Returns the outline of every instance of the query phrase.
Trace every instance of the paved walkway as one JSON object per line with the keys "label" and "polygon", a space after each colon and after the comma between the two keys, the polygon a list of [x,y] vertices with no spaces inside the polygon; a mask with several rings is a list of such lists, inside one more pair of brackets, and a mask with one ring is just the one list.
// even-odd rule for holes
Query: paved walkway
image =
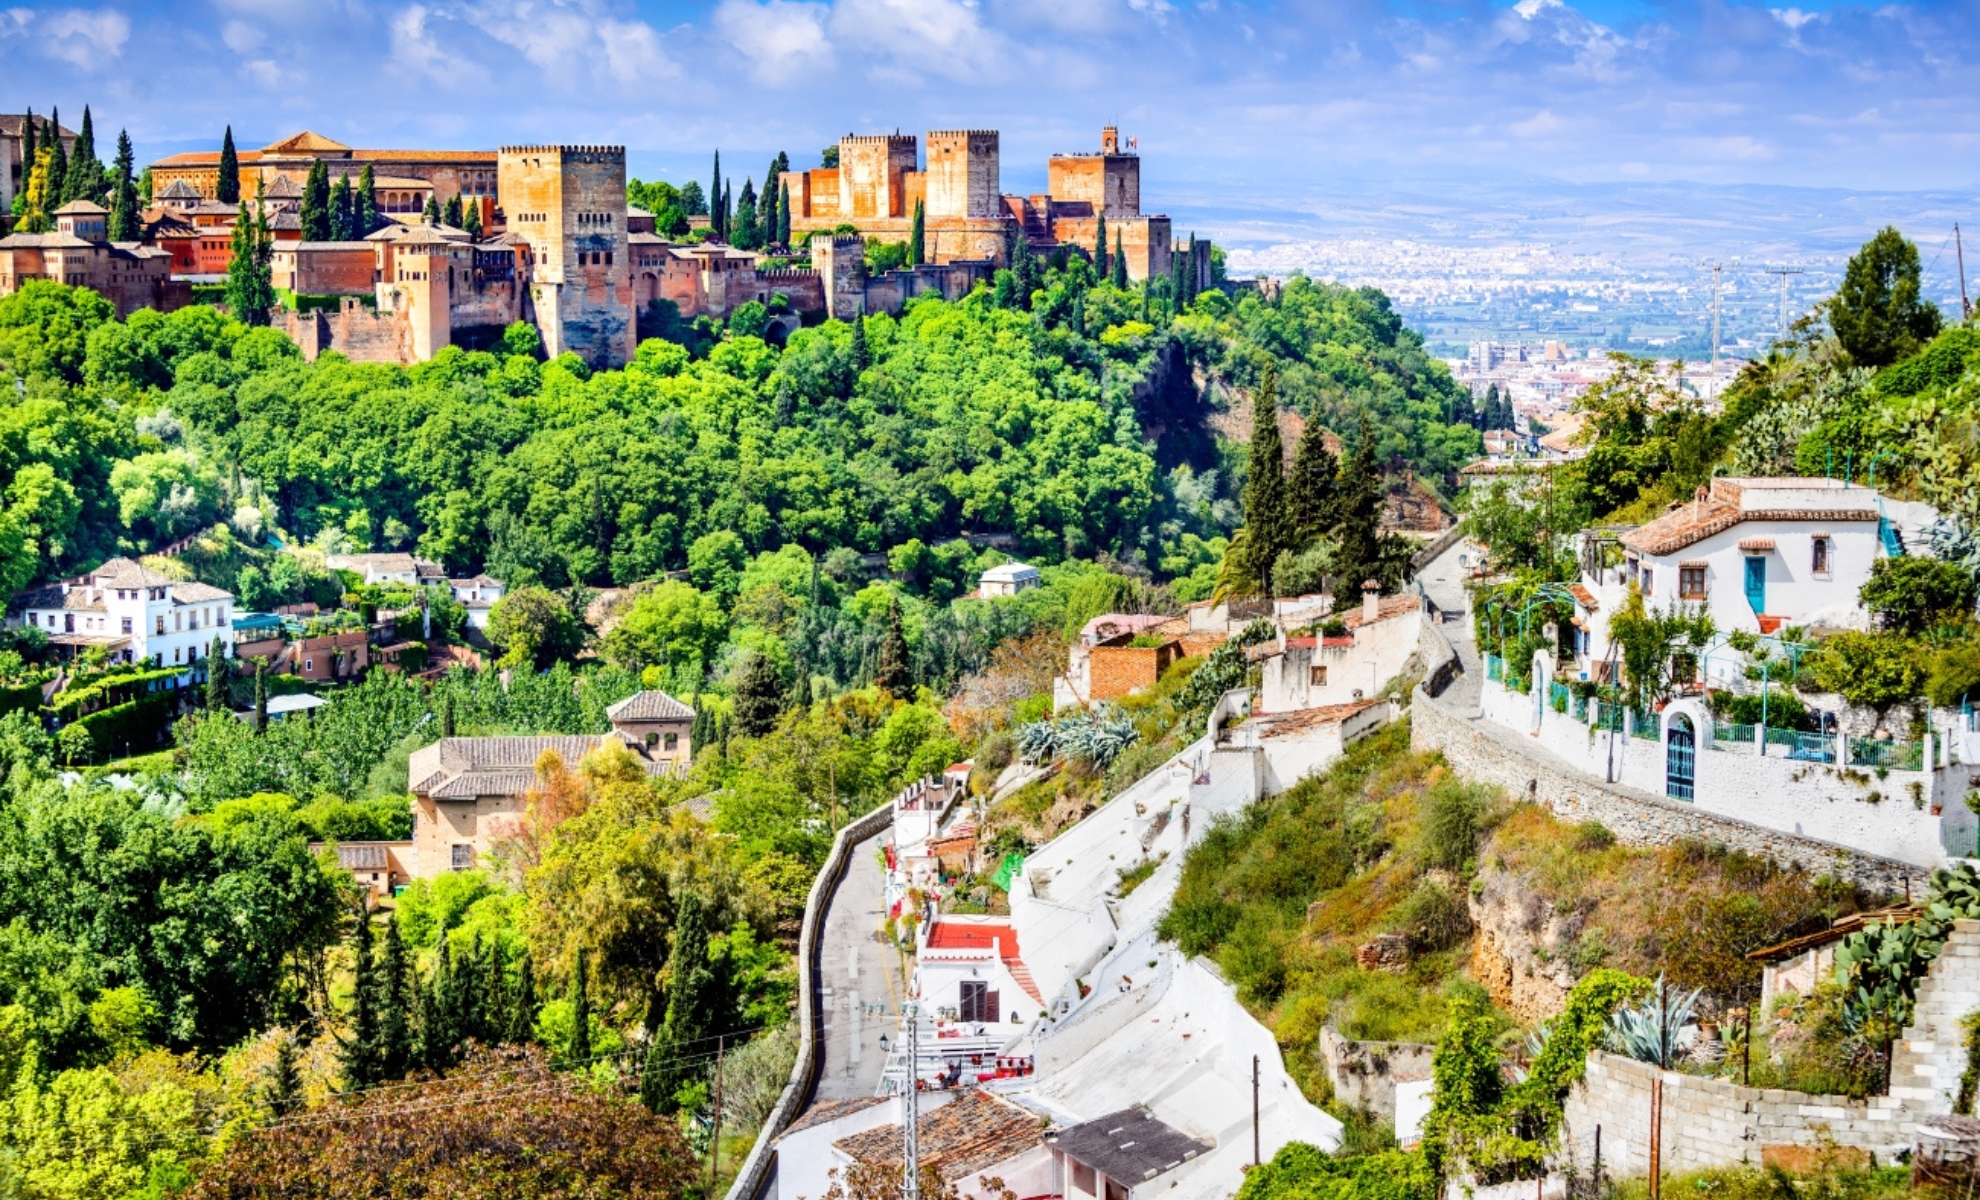
{"label": "paved walkway", "polygon": [[1472,628],[1466,609],[1464,568],[1459,565],[1460,551],[1476,555],[1476,546],[1461,538],[1423,568],[1416,577],[1426,593],[1439,609],[1457,614],[1460,620],[1439,624],[1439,629],[1450,642],[1464,668],[1440,697],[1450,709],[1477,712],[1481,701],[1482,664],[1472,637]]}
{"label": "paved walkway", "polygon": [[883,1033],[896,1036],[898,1006],[903,989],[899,953],[883,940],[885,897],[881,847],[891,835],[890,829],[854,847],[842,882],[827,913],[820,945],[821,1014],[825,1040],[825,1061],[815,1094],[818,1101],[867,1097],[876,1093],[884,1063],[878,1040]]}

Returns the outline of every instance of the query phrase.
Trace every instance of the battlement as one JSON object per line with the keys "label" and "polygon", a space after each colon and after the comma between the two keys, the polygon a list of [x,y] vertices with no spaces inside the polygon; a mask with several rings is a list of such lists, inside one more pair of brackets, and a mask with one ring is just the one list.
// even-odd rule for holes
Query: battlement
{"label": "battlement", "polygon": [[871,145],[892,148],[904,145],[912,146],[917,141],[913,135],[854,135],[848,134],[839,139],[840,145]]}
{"label": "battlement", "polygon": [[786,281],[791,282],[803,282],[817,279],[821,273],[816,270],[805,268],[783,268],[779,269],[759,269],[757,275],[759,279],[768,282]]}
{"label": "battlement", "polygon": [[623,159],[625,152],[625,146],[597,145],[584,144],[580,145],[543,144],[539,145],[521,145],[500,147],[499,153],[511,155],[540,154],[574,155]]}
{"label": "battlement", "polygon": [[995,138],[1000,136],[1000,131],[996,130],[972,129],[952,130],[929,131],[925,137],[931,141],[937,138]]}

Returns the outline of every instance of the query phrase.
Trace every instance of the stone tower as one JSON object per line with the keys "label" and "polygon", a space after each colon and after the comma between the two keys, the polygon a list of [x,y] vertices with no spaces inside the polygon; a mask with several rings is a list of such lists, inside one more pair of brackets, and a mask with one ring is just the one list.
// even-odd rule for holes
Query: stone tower
{"label": "stone tower", "polygon": [[453,292],[459,276],[468,266],[467,255],[472,252],[452,243],[429,227],[416,226],[393,245],[391,289],[397,294],[394,308],[401,308],[410,327],[412,360],[426,362],[439,350],[451,344],[451,316]]}
{"label": "stone tower", "polygon": [[997,218],[1003,215],[1000,178],[999,133],[993,130],[971,130],[963,131],[930,131],[926,136],[925,211],[928,218]]}
{"label": "stone tower", "polygon": [[1140,161],[1137,154],[1121,152],[1117,129],[1107,126],[1102,133],[1102,150],[1097,154],[1055,155],[1048,160],[1048,192],[1056,201],[1089,203],[1096,214],[1103,212],[1110,222],[1140,216]]}
{"label": "stone tower", "polygon": [[508,231],[528,241],[533,257],[531,296],[547,357],[573,351],[595,369],[623,366],[632,357],[636,342],[635,310],[627,250],[625,152],[621,146],[543,145],[502,147],[498,160],[498,188]]}
{"label": "stone tower", "polygon": [[840,139],[838,174],[840,193],[839,215],[842,220],[853,221],[878,218],[897,218],[910,215],[904,178],[917,170],[917,145],[914,136],[912,135],[847,136]]}
{"label": "stone tower", "polygon": [[861,237],[815,237],[811,243],[812,263],[820,276],[828,316],[842,321],[864,314],[866,285],[865,243]]}

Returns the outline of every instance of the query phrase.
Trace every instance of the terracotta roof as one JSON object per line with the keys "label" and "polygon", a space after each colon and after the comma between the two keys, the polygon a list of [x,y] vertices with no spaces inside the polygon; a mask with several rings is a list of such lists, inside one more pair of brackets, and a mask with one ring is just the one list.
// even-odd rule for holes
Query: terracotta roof
{"label": "terracotta roof", "polygon": [[454,150],[354,150],[351,155],[357,160],[384,161],[431,162],[483,162],[494,165],[498,160],[498,153],[494,151]]}
{"label": "terracotta roof", "polygon": [[94,243],[69,233],[51,232],[47,233],[15,233],[0,239],[0,248],[82,249],[93,247]]}
{"label": "terracotta roof", "polygon": [[1585,586],[1578,584],[1573,584],[1568,589],[1580,606],[1590,611],[1595,611],[1599,609],[1599,603],[1593,592]]}
{"label": "terracotta roof", "polygon": [[1738,547],[1743,551],[1756,550],[1772,551],[1775,547],[1774,539],[1768,538],[1751,538],[1739,540]]}
{"label": "terracotta roof", "polygon": [[[1418,611],[1421,607],[1421,600],[1416,595],[1400,594],[1382,598],[1379,603],[1376,621],[1383,621],[1412,612]],[[1358,605],[1342,618],[1344,624],[1351,629],[1357,628],[1366,623],[1362,608]]]}
{"label": "terracotta roof", "polygon": [[1000,922],[966,922],[938,917],[928,931],[927,947],[936,950],[990,950],[995,946],[1001,960],[1019,984],[1035,1002],[1043,1003],[1042,997],[1021,957],[1018,936],[1013,926]]}
{"label": "terracotta roof", "polygon": [[609,720],[618,721],[692,720],[695,715],[693,709],[663,691],[645,689],[607,708],[606,713]]}
{"label": "terracotta roof", "polygon": [[[918,1152],[924,1163],[936,1167],[945,1183],[963,1180],[1038,1146],[1045,1139],[1041,1119],[1022,1107],[979,1089],[971,1089],[942,1107],[922,1112],[917,1123]],[[902,1160],[902,1134],[899,1122],[850,1135],[835,1142],[833,1146],[860,1163],[897,1164]]]}
{"label": "terracotta roof", "polygon": [[1682,504],[1672,511],[1621,536],[1618,540],[1625,546],[1641,553],[1659,556],[1668,555],[1745,522],[1766,521],[1800,521],[1873,522],[1878,519],[1875,509],[1849,510],[1821,509],[1742,509],[1724,500],[1709,497]]}
{"label": "terracotta roof", "polygon": [[[888,1097],[858,1097],[854,1098],[815,1102],[796,1120],[789,1125],[775,1140],[779,1142],[799,1132],[846,1117],[887,1102]],[[893,1128],[900,1129],[897,1123]]]}
{"label": "terracotta roof", "polygon": [[262,153],[270,154],[349,151],[351,147],[306,130],[262,148]]}
{"label": "terracotta roof", "polygon": [[1351,716],[1370,708],[1388,703],[1383,697],[1275,714],[1261,714],[1256,718],[1261,726],[1260,738],[1279,738],[1342,722]]}
{"label": "terracotta roof", "polygon": [[535,782],[535,765],[544,752],[554,752],[573,768],[586,755],[610,739],[628,747],[642,762],[649,774],[660,774],[670,769],[667,763],[644,760],[636,743],[616,733],[599,736],[563,736],[446,738],[414,752],[409,761],[409,791],[446,799],[470,799],[480,796],[512,796],[524,794]]}
{"label": "terracotta roof", "polygon": [[64,204],[55,210],[53,215],[71,214],[90,215],[108,215],[108,210],[102,206],[86,199],[75,199]]}
{"label": "terracotta roof", "polygon": [[161,192],[157,195],[156,199],[191,199],[196,200],[201,198],[200,192],[184,179],[175,179]]}

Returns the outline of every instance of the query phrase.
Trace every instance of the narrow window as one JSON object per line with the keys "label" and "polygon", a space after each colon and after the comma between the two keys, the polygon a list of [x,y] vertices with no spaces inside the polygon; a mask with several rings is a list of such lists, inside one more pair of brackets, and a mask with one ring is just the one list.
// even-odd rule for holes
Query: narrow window
{"label": "narrow window", "polygon": [[1706,597],[1705,567],[1680,567],[1680,595],[1682,599],[1701,600]]}
{"label": "narrow window", "polygon": [[1830,573],[1830,550],[1828,538],[1818,537],[1812,540],[1812,572],[1821,575]]}

